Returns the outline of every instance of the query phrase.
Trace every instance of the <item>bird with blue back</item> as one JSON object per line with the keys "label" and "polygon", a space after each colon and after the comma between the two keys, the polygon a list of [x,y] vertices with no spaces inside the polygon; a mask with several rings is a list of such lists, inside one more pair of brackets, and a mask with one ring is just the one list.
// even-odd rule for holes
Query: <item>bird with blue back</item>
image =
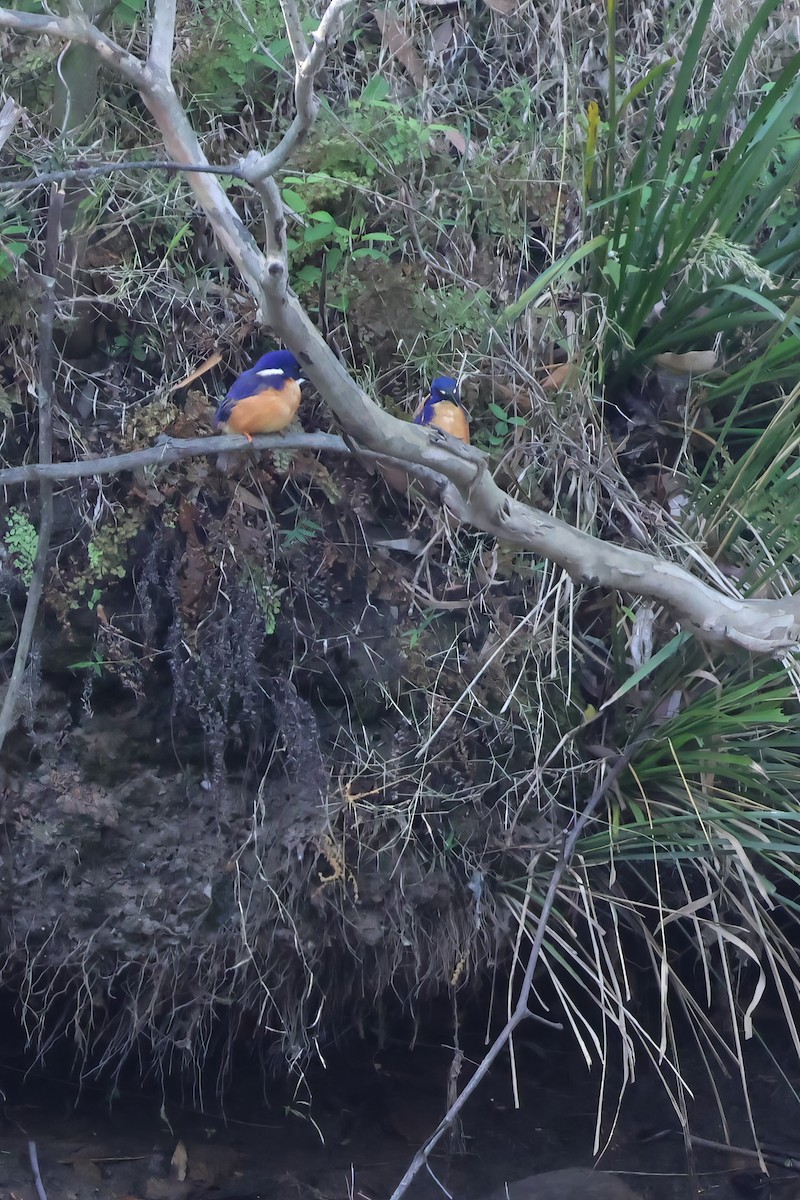
{"label": "bird with blue back", "polygon": [[470,444],[468,415],[460,399],[458,384],[454,378],[446,376],[439,376],[432,381],[429,396],[415,412],[413,418],[414,423],[424,426],[432,426],[445,432],[465,443]]}
{"label": "bird with blue back", "polygon": [[267,352],[255,364],[236,379],[216,411],[215,425],[225,433],[242,434],[251,441],[253,435],[282,432],[294,419],[301,403],[301,385],[304,381],[300,364],[291,352],[284,350]]}

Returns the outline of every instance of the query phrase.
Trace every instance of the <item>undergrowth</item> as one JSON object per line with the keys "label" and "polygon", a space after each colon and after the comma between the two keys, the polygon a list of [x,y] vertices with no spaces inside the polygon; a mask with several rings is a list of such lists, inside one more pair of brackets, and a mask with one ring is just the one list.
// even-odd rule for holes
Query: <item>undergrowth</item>
{"label": "undergrowth", "polygon": [[[155,712],[160,746],[145,787],[129,795],[104,781],[100,798],[77,779],[18,823],[19,878],[37,880],[45,844],[71,882],[82,859],[81,885],[102,897],[139,843],[125,806],[138,805],[149,846],[167,812],[151,873],[113,892],[123,934],[78,922],[40,939],[42,897],[25,892],[5,975],[21,971],[27,1033],[42,1053],[74,1018],[79,1054],[94,1071],[113,1072],[148,1039],[158,1066],[203,1071],[220,1008],[236,1010],[226,1037],[254,1026],[299,1072],[346,1018],[358,1021],[390,991],[404,999],[476,989],[499,953],[508,965],[533,934],[561,837],[614,753],[638,739],[634,761],[579,847],[548,932],[542,967],[587,1058],[608,1070],[606,1034],[613,1028],[627,1079],[638,1053],[652,1058],[680,1112],[684,1064],[673,1021],[682,1012],[710,1063],[746,1073],[745,1046],[766,989],[777,998],[796,1051],[798,696],[795,661],[765,666],[688,641],[652,604],[582,591],[558,568],[451,525],[441,512],[393,497],[356,466],[296,456],[239,464],[228,476],[201,460],[131,481],[86,481],[65,517],[48,607],[76,669],[89,662],[95,706],[109,680]],[[671,557],[730,595],[777,596],[797,591],[798,224],[797,53],[777,3],[748,7],[740,30],[726,39],[730,10],[702,0],[690,10],[631,8],[627,27],[615,8],[525,6],[510,17],[408,4],[391,16],[417,55],[393,52],[369,15],[354,19],[326,66],[320,121],[282,182],[290,217],[293,281],[349,364],[393,412],[404,413],[437,370],[460,374],[474,438],[505,488],[589,532]],[[60,313],[58,456],[137,447],[166,430],[186,436],[209,430],[212,405],[238,368],[266,347],[252,304],[211,241],[182,180],[130,170],[77,195],[71,287],[98,317],[89,354],[70,354],[74,312]],[[187,5],[177,81],[215,162],[274,143],[291,117],[289,57],[274,5],[251,0],[207,10]],[[36,435],[24,269],[41,255],[42,192],[30,192],[0,212],[0,301],[21,333],[2,354],[6,461],[22,462]],[[109,88],[98,104],[91,146],[61,144],[59,155],[123,161],[152,156],[147,119]],[[34,115],[14,150],[26,170],[52,161],[40,46],[27,46],[8,79]],[[7,568],[24,582],[36,530],[23,502],[5,528]],[[134,47],[143,44],[144,6],[128,1],[112,17]],[[260,209],[243,185],[228,182],[243,223],[260,239]],[[79,819],[102,823],[110,866],[78,852],[96,837]],[[639,1004],[627,968],[631,946],[658,1013]],[[154,809],[169,752],[180,764],[182,784]],[[307,397],[301,415],[306,429],[328,428],[329,416]],[[73,1004],[56,1017],[52,997],[72,988]],[[42,729],[35,752],[58,766]],[[200,367],[204,391],[180,386]],[[87,646],[85,608],[98,615]],[[105,1004],[123,980],[124,1001]]]}

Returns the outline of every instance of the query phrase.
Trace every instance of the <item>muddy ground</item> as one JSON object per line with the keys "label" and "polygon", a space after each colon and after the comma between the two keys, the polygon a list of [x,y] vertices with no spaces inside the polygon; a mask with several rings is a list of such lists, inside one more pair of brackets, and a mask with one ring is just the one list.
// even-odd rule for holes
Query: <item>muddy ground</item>
{"label": "muddy ground", "polygon": [[[452,1050],[445,1042],[421,1040],[414,1049],[392,1035],[382,1050],[356,1039],[326,1055],[327,1068],[311,1071],[312,1104],[302,1086],[293,1096],[289,1085],[263,1085],[252,1068],[236,1066],[223,1113],[212,1095],[179,1096],[174,1081],[161,1088],[121,1084],[116,1093],[90,1080],[79,1091],[54,1062],[52,1071],[25,1073],[7,1039],[1,1069],[6,1099],[0,1148],[0,1199],[36,1200],[27,1144],[35,1140],[43,1184],[51,1200],[275,1200],[279,1197],[388,1200],[419,1145],[443,1115]],[[499,1064],[465,1112],[461,1153],[434,1153],[431,1167],[452,1197],[474,1200],[508,1181],[568,1166],[591,1166],[599,1076],[588,1074],[567,1033],[523,1036],[519,1046],[520,1109],[514,1110],[507,1058]],[[654,1069],[644,1066],[624,1097],[616,1127],[611,1129],[616,1079],[609,1077],[600,1169],[617,1172],[646,1200],[670,1200],[691,1196],[683,1140],[676,1134],[652,1140],[660,1131],[677,1130],[678,1123]],[[774,1047],[752,1047],[748,1053],[755,1124],[764,1143],[800,1153],[797,1094],[800,1069],[784,1075],[779,1066],[780,1032]],[[787,1199],[796,1193],[798,1176],[778,1165],[770,1166],[771,1192],[758,1180],[758,1161],[697,1146],[695,1154],[700,1194],[713,1200],[732,1200],[741,1195]],[[692,1135],[716,1142],[727,1137],[699,1061],[684,1060],[696,1095],[686,1099]],[[730,1143],[746,1148],[753,1146],[737,1080],[718,1076],[719,1095],[726,1107]],[[423,1172],[408,1192],[412,1200],[433,1200],[446,1194]],[[482,1051],[477,1026],[464,1037],[468,1063]]]}

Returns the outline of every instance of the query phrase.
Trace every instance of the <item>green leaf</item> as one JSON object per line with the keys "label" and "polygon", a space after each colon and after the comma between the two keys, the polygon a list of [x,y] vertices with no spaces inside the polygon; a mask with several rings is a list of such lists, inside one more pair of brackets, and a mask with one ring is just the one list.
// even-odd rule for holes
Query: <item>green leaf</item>
{"label": "green leaf", "polygon": [[538,279],[525,290],[518,299],[501,312],[496,322],[498,328],[502,329],[517,319],[536,299],[573,269],[576,265],[605,247],[608,243],[608,238],[604,236],[597,236],[588,243],[574,251],[564,259],[560,259],[540,275]]}
{"label": "green leaf", "polygon": [[322,241],[335,238],[339,230],[335,223],[324,223],[306,228],[303,232],[303,240],[304,244],[309,245],[315,244]]}
{"label": "green leaf", "polygon": [[665,662],[677,653],[681,646],[691,640],[691,634],[687,632],[681,632],[676,635],[626,680],[602,706],[598,711],[601,712],[613,703],[620,699],[639,684]]}
{"label": "green leaf", "polygon": [[283,187],[282,192],[282,197],[284,201],[293,211],[299,215],[304,215],[307,211],[307,205],[303,197],[296,191],[290,188]]}
{"label": "green leaf", "polygon": [[385,100],[389,95],[391,91],[391,87],[389,83],[383,76],[376,74],[369,81],[363,91],[360,98],[361,103],[366,104],[370,104]]}

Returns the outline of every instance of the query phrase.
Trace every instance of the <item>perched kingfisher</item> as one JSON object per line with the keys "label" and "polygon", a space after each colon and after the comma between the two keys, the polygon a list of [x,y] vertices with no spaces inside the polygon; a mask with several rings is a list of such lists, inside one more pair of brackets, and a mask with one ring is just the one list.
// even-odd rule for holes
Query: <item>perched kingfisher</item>
{"label": "perched kingfisher", "polygon": [[431,425],[440,429],[467,444],[470,442],[468,415],[460,400],[457,381],[453,377],[439,376],[432,381],[429,397],[421,404],[414,414],[413,419],[414,423],[426,426]]}
{"label": "perched kingfisher", "polygon": [[237,378],[216,411],[215,425],[225,433],[242,434],[251,441],[253,434],[280,432],[288,426],[297,414],[301,399],[302,370],[298,361],[288,350],[277,350],[263,355],[256,363]]}

